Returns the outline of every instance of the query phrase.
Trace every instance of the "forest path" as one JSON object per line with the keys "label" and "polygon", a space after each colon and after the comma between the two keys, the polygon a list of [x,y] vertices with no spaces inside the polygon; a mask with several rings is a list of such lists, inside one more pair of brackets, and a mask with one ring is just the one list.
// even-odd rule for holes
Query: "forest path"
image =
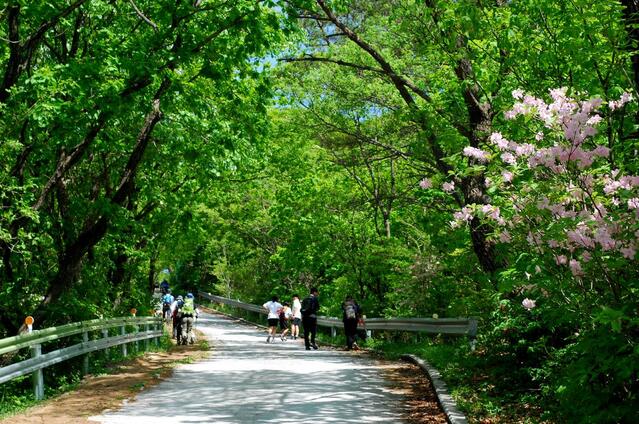
{"label": "forest path", "polygon": [[399,423],[408,411],[402,390],[385,377],[399,365],[376,360],[366,354],[325,349],[306,351],[302,340],[277,341],[267,345],[264,330],[222,316],[202,313],[196,327],[207,336],[214,349],[210,357],[199,362],[178,367],[172,377],[138,395],[134,401],[127,403],[118,411],[106,411],[102,415],[90,417],[90,421],[108,424],[133,423],[173,424],[182,423],[354,423],[368,422]]}

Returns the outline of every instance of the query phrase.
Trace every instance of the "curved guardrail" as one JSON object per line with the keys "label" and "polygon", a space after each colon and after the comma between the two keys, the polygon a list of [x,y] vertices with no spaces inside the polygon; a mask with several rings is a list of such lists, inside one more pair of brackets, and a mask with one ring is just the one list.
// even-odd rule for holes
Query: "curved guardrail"
{"label": "curved guardrail", "polygon": [[[0,339],[0,355],[9,353],[25,348],[31,348],[31,358],[5,366],[0,368],[0,384],[21,376],[33,373],[35,399],[42,399],[44,395],[44,385],[42,369],[78,356],[116,346],[122,346],[122,355],[127,356],[127,344],[144,340],[148,349],[149,339],[155,339],[156,343],[162,334],[162,319],[155,317],[122,317],[102,320],[98,319],[42,329],[16,336]],[[82,333],[83,341],[74,345],[42,354],[41,344]],[[95,331],[102,331],[102,338],[89,341],[88,334]],[[120,327],[120,334],[113,336],[108,335],[109,329]],[[84,372],[88,373],[88,355],[83,364]],[[135,327],[133,332],[127,334],[127,327]],[[140,326],[144,326],[144,331],[139,330]]]}
{"label": "curved guardrail", "polygon": [[[467,335],[472,339],[476,338],[477,330],[477,320],[473,318],[395,318],[388,319],[377,318],[369,318],[365,319],[365,330],[388,330],[412,332],[421,332],[439,334]],[[212,294],[199,291],[198,295],[211,301],[242,309],[249,311],[266,314],[264,308],[258,305],[244,303],[240,301],[213,295]],[[330,327],[334,336],[337,328],[342,328],[342,320],[337,318],[327,317],[317,317],[317,323],[319,326]]]}

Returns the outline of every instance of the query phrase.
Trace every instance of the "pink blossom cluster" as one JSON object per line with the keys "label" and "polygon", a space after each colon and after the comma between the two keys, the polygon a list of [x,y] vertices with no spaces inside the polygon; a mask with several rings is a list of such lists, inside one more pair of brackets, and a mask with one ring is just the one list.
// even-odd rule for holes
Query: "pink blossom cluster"
{"label": "pink blossom cluster", "polygon": [[[602,118],[596,112],[603,102],[599,98],[578,102],[566,96],[566,88],[550,90],[553,102],[549,104],[536,97],[524,94],[520,89],[513,92],[513,97],[518,100],[510,111],[505,114],[508,119],[512,119],[520,115],[528,115],[540,120],[546,128],[561,133],[566,141],[571,142],[566,145],[557,144],[550,147],[538,147],[529,143],[518,143],[508,140],[499,132],[492,133],[489,140],[502,152],[500,156],[502,161],[510,165],[516,165],[519,158],[527,158],[529,168],[543,166],[556,173],[564,173],[568,164],[572,160],[581,170],[590,167],[597,158],[608,157],[609,149],[605,146],[597,146],[593,149],[587,149],[583,147],[584,140],[597,134],[595,126],[601,122]],[[544,140],[544,133],[540,131],[534,136],[537,142]],[[619,101],[627,101],[625,94]]]}
{"label": "pink blossom cluster", "polygon": [[501,215],[500,208],[496,206],[488,204],[480,205],[473,204],[471,205],[466,205],[459,211],[454,213],[453,216],[454,220],[449,223],[454,228],[456,228],[471,221],[475,217],[485,218],[494,222],[501,226],[505,226],[506,222]]}
{"label": "pink blossom cluster", "polygon": [[473,158],[480,162],[485,163],[489,161],[490,157],[489,153],[477,148],[469,146],[468,146],[463,149],[463,153],[465,156]]}
{"label": "pink blossom cluster", "polygon": [[[597,111],[603,103],[600,98],[578,101],[568,97],[565,88],[550,90],[551,104],[516,89],[512,94],[516,101],[512,109],[506,113],[506,118],[512,119],[520,115],[527,115],[540,123],[544,130],[535,132],[530,141],[515,142],[494,131],[489,141],[500,152],[498,156],[505,167],[493,162],[488,170],[502,177],[494,180],[500,190],[508,219],[504,220],[498,207],[491,205],[468,205],[454,215],[456,226],[476,217],[497,223],[495,234],[500,242],[511,243],[515,232],[521,234],[540,255],[549,254],[556,265],[568,268],[575,278],[583,278],[590,272],[600,272],[606,261],[598,261],[596,266],[589,265],[593,258],[623,257],[628,260],[635,260],[639,241],[639,176],[623,175],[617,170],[606,174],[601,171],[604,167],[594,167],[596,160],[609,157],[610,151],[607,146],[597,145],[591,140],[597,133],[596,127],[603,120]],[[611,110],[619,109],[633,99],[625,92],[619,99],[608,103]],[[525,175],[521,169],[531,170],[536,178],[534,188],[530,187],[528,179],[515,179],[515,175]],[[464,154],[479,159],[480,153],[466,147]]]}
{"label": "pink blossom cluster", "polygon": [[610,109],[614,111],[615,110],[622,108],[624,105],[633,100],[632,96],[630,93],[624,92],[620,98],[619,100],[614,101],[609,101],[608,105]]}
{"label": "pink blossom cluster", "polygon": [[431,180],[427,178],[423,178],[419,183],[420,188],[424,189],[428,189],[432,188],[432,182]]}

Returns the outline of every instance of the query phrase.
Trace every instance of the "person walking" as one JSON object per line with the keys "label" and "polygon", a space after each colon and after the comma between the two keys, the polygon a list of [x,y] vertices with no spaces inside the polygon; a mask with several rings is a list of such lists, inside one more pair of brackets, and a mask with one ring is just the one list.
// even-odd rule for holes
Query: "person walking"
{"label": "person walking", "polygon": [[303,324],[305,345],[306,350],[310,350],[312,346],[315,350],[319,349],[316,343],[317,321],[317,314],[320,308],[319,299],[319,292],[316,287],[311,288],[309,296],[304,299],[301,304],[302,324]]}
{"label": "person walking", "polygon": [[289,303],[285,302],[280,310],[279,315],[279,324],[282,331],[280,338],[283,342],[287,340],[286,336],[289,330],[289,325],[291,318],[292,314],[291,309]]}
{"label": "person walking", "polygon": [[267,321],[268,319],[268,336],[266,342],[269,343],[274,340],[277,332],[277,327],[279,320],[279,312],[282,307],[277,296],[272,296],[272,300],[262,305],[268,312]]}
{"label": "person walking", "polygon": [[169,289],[168,291],[162,298],[162,304],[163,318],[167,323],[168,325],[169,319],[171,318],[170,309],[171,311],[171,306],[175,299],[174,298]]}
{"label": "person walking", "polygon": [[193,344],[195,340],[192,332],[193,328],[194,318],[195,312],[194,297],[192,293],[188,293],[184,300],[184,304],[181,309],[182,316],[181,341],[183,345],[189,344]]}
{"label": "person walking", "polygon": [[347,345],[347,350],[351,350],[354,349],[359,350],[356,341],[356,337],[358,320],[361,315],[361,311],[359,305],[353,300],[352,296],[348,295],[343,303],[341,307],[343,312],[343,322]]}
{"label": "person walking", "polygon": [[171,314],[173,321],[173,339],[176,339],[178,345],[180,344],[182,323],[182,315],[181,309],[184,304],[183,296],[179,295],[176,299],[171,306]]}
{"label": "person walking", "polygon": [[299,336],[299,331],[302,320],[301,309],[301,303],[298,295],[296,293],[293,297],[292,308],[292,314],[291,335],[295,341]]}

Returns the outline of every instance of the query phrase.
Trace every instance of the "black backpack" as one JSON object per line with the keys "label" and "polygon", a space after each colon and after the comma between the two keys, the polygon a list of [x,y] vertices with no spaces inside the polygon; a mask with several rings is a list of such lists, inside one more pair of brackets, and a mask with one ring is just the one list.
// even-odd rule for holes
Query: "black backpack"
{"label": "black backpack", "polygon": [[301,307],[300,311],[303,316],[308,316],[314,313],[315,311],[314,312],[312,297],[308,296],[310,297],[307,297],[302,300]]}

